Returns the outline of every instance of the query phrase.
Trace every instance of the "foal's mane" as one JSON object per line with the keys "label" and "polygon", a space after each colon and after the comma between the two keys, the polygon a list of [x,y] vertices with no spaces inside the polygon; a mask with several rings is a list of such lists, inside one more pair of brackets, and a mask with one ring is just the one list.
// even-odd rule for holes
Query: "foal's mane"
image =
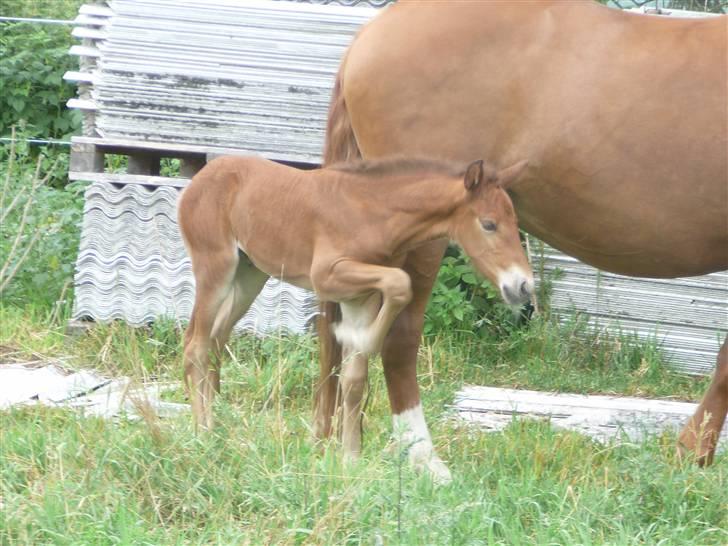
{"label": "foal's mane", "polygon": [[403,174],[429,173],[438,174],[454,177],[463,177],[468,166],[462,164],[448,161],[417,157],[392,156],[387,158],[368,160],[363,159],[345,163],[339,163],[329,166],[328,168],[342,172],[362,175],[366,177],[374,177]]}

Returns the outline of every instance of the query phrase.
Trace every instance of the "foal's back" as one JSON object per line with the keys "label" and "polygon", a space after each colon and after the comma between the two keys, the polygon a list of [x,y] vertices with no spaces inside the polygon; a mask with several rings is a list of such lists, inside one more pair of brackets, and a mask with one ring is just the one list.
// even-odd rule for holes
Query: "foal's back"
{"label": "foal's back", "polygon": [[[240,249],[260,269],[268,274],[295,280],[307,275],[310,267],[316,210],[315,172],[306,172],[257,157],[224,156],[212,160],[195,176],[180,198],[178,213],[180,227],[191,257],[214,245]],[[280,271],[280,263],[286,263],[286,271]]]}

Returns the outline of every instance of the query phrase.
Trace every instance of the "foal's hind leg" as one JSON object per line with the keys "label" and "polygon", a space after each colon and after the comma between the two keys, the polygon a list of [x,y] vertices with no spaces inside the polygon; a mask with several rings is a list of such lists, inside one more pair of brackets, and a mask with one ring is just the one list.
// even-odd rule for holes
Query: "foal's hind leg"
{"label": "foal's hind leg", "polygon": [[720,434],[728,412],[728,338],[727,336],[718,354],[717,364],[712,381],[697,410],[679,436],[680,449],[686,449],[693,452],[699,464],[711,464],[713,459]]}
{"label": "foal's hind leg", "polygon": [[197,253],[191,249],[191,255],[196,283],[195,302],[185,338],[184,357],[184,377],[191,401],[193,417],[197,426],[212,428],[212,402],[214,395],[213,379],[210,368],[210,354],[212,347],[211,334],[218,312],[231,291],[238,262],[238,254],[224,249],[219,249],[205,253]]}
{"label": "foal's hind leg", "polygon": [[220,369],[224,356],[225,348],[231,332],[236,323],[244,316],[262,289],[269,276],[255,267],[245,254],[240,253],[238,262],[231,288],[224,302],[218,312],[212,329],[211,338],[213,361],[210,372],[213,387],[216,392],[220,392]]}

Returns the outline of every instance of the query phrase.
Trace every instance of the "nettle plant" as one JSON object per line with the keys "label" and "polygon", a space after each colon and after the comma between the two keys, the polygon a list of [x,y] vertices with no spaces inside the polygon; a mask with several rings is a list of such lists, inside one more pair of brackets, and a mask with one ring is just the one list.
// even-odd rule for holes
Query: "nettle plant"
{"label": "nettle plant", "polygon": [[513,312],[501,301],[498,290],[487,281],[476,274],[467,256],[457,246],[449,246],[441,265],[426,312],[426,319],[424,331],[426,335],[458,331],[476,333],[493,325],[511,322],[513,318]]}
{"label": "nettle plant", "polygon": [[24,121],[29,136],[37,138],[63,138],[77,131],[81,124],[81,113],[65,107],[67,100],[75,96],[75,88],[63,80],[63,73],[68,70],[77,70],[77,62],[67,53],[73,42],[69,27],[28,23],[0,23],[0,136],[9,136],[11,127]]}
{"label": "nettle plant", "polygon": [[60,151],[43,148],[30,149],[23,135],[12,133],[15,138],[11,144],[0,148],[0,296],[4,302],[34,302],[42,304],[53,304],[65,294],[69,294],[78,247],[83,201],[83,183],[65,184],[68,164],[67,150]]}

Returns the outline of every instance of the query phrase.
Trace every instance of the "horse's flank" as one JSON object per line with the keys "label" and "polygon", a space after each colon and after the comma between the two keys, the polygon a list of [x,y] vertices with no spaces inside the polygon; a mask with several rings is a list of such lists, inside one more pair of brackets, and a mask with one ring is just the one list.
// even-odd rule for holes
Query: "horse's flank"
{"label": "horse's flank", "polygon": [[[526,156],[533,167],[511,192],[523,228],[568,254],[608,271],[639,276],[666,277],[702,274],[728,268],[728,37],[726,16],[694,20],[628,14],[590,2],[554,0],[510,2],[495,0],[486,2],[458,2],[445,6],[440,2],[402,2],[390,7],[365,28],[348,50],[338,84],[346,105],[362,156],[370,158],[396,153],[432,155],[454,159],[485,157],[505,165]],[[329,120],[330,130],[346,125],[345,120]]]}

